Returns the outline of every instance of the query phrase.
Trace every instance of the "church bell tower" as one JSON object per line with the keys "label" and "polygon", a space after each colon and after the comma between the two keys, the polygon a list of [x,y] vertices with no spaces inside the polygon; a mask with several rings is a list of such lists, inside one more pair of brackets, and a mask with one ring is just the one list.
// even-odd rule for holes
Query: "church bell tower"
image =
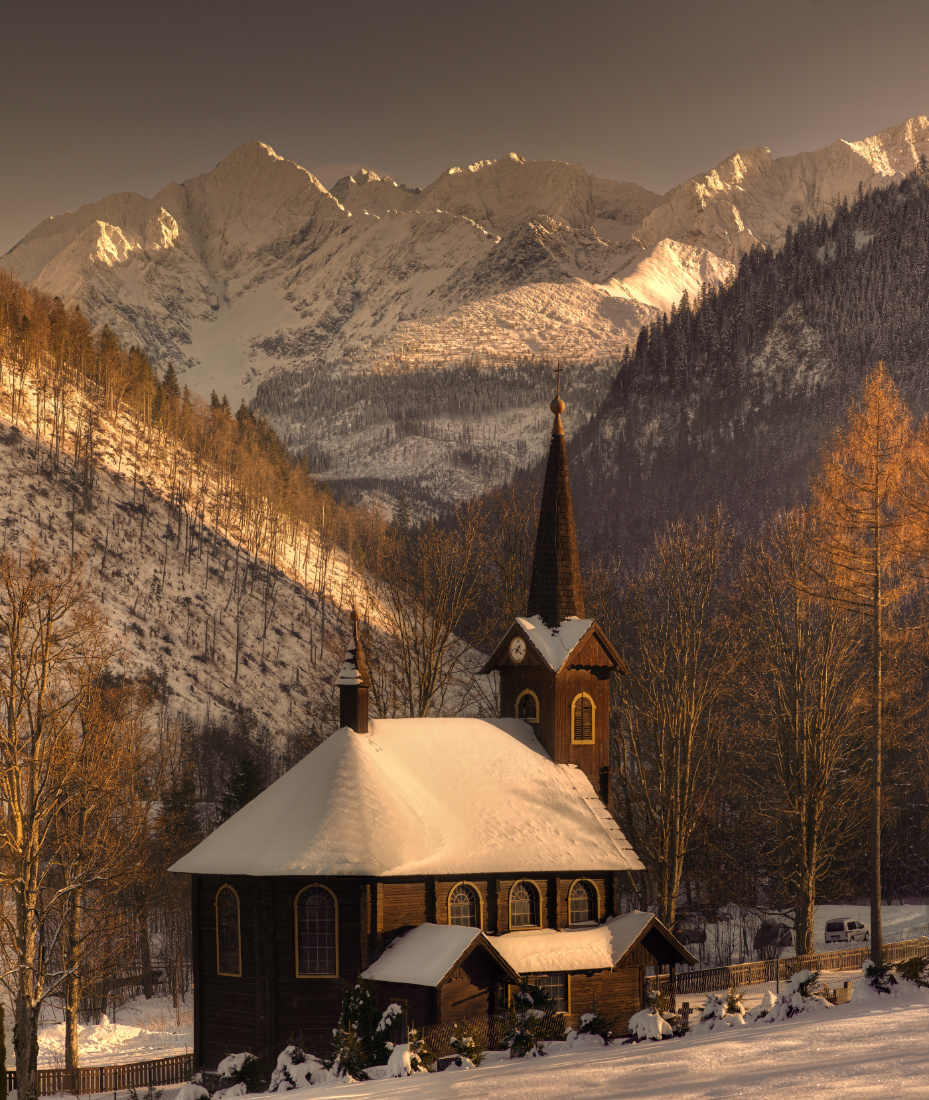
{"label": "church bell tower", "polygon": [[500,717],[525,720],[556,764],[574,764],[583,771],[606,805],[610,806],[609,725],[610,676],[614,670],[627,671],[601,628],[585,614],[562,416],[566,406],[559,393],[551,404],[554,420],[543,488],[526,613],[515,620],[482,669],[486,673],[496,670],[500,675]]}

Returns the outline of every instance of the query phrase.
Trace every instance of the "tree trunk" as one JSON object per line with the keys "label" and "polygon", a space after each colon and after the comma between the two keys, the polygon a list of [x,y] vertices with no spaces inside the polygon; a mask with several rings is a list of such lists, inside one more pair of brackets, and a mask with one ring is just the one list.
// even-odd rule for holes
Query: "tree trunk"
{"label": "tree trunk", "polygon": [[26,993],[21,990],[14,1004],[14,1046],[17,1080],[17,1092],[18,1100],[38,1100],[39,1095],[37,1062],[38,1054],[38,1028],[39,1006],[32,1004]]}
{"label": "tree trunk", "polygon": [[64,962],[69,974],[66,980],[64,1001],[65,1017],[65,1069],[69,1077],[69,1087],[76,1095],[79,1091],[78,1013],[80,1005],[81,991],[79,973],[79,900],[78,892],[74,892],[68,900],[67,919],[64,941]]}
{"label": "tree trunk", "polygon": [[870,873],[871,905],[871,957],[876,966],[882,963],[882,934],[881,911],[882,892],[881,875],[881,804],[882,758],[882,633],[880,551],[880,526],[876,524],[876,532],[874,554],[876,563],[874,585],[873,638],[873,727],[872,760],[871,847]]}

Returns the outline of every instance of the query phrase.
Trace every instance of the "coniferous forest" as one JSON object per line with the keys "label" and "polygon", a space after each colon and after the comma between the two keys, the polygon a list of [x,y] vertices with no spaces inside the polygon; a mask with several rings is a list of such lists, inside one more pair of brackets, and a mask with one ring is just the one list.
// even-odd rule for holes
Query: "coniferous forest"
{"label": "coniferous forest", "polygon": [[625,353],[606,401],[573,443],[574,490],[579,526],[590,541],[609,546],[628,559],[640,556],[669,519],[694,516],[708,507],[722,505],[741,530],[756,530],[769,514],[803,496],[818,455],[855,392],[878,361],[884,361],[917,417],[929,409],[929,283],[929,190],[925,168],[919,168],[901,183],[868,192],[838,206],[833,220],[808,221],[788,231],[781,251],[756,248],[742,258],[737,276],[726,286],[706,289],[697,302],[682,301],[672,313],[641,330],[635,349]]}

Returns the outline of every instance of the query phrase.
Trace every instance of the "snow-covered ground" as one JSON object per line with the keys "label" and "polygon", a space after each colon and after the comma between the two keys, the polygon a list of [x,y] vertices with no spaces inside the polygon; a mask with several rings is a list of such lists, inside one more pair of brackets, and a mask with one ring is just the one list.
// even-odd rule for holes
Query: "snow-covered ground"
{"label": "snow-covered ground", "polygon": [[[137,998],[118,1008],[113,1019],[105,1018],[98,1024],[82,1025],[78,1032],[80,1065],[109,1065],[161,1058],[184,1053],[193,1047],[192,1031],[193,1017],[192,996],[176,1010],[170,997]],[[39,1064],[42,1069],[64,1065],[65,1028],[60,1011],[49,1005],[45,1013],[46,1022],[39,1033]],[[9,1028],[8,1035],[7,1065],[13,1065],[12,1032]]]}
{"label": "snow-covered ground", "polygon": [[[696,969],[736,964],[756,958],[753,946],[753,939],[761,918],[755,913],[730,906],[724,912],[730,919],[706,924],[706,944],[687,944],[699,961]],[[883,937],[886,942],[929,936],[929,905],[922,903],[883,905],[882,910]],[[856,943],[850,944],[825,943],[825,925],[827,921],[842,917],[855,919],[870,927],[870,906],[866,904],[824,904],[816,907],[814,921],[814,950],[818,952],[860,946]],[[767,919],[792,925],[791,917],[772,914]],[[793,948],[785,948],[783,956],[795,954]]]}
{"label": "snow-covered ground", "polygon": [[783,1023],[759,1023],[732,1030],[665,1041],[552,1054],[539,1059],[497,1061],[473,1071],[448,1071],[405,1078],[337,1086],[322,1085],[289,1094],[296,1100],[409,1097],[418,1100],[564,1100],[648,1100],[671,1097],[675,1100],[726,1100],[737,1097],[806,1098],[810,1095],[855,1100],[929,1097],[929,1001],[925,994],[846,1005],[821,1014],[801,1015]]}

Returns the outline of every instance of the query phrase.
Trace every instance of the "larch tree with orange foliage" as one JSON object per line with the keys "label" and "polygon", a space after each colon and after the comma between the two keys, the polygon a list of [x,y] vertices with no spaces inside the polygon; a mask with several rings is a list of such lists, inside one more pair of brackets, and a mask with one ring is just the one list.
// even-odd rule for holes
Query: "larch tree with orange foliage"
{"label": "larch tree with orange foliage", "polygon": [[839,429],[823,456],[821,472],[813,485],[814,535],[824,563],[820,584],[811,585],[814,594],[840,603],[862,617],[870,635],[871,727],[870,891],[872,958],[880,964],[882,947],[881,908],[881,828],[883,723],[885,706],[883,669],[888,625],[913,583],[910,563],[913,539],[913,510],[906,488],[914,437],[910,414],[883,363],[879,363],[866,381],[861,398],[852,402],[845,427]]}

